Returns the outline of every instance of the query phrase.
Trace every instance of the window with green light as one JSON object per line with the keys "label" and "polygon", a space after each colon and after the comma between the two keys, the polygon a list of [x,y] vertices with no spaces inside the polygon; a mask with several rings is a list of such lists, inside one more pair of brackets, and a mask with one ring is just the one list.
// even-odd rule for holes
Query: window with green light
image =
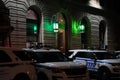
{"label": "window with green light", "polygon": [[37,41],[38,31],[37,21],[35,20],[33,20],[27,19],[27,28],[26,29],[27,41],[34,42],[36,42]]}
{"label": "window with green light", "polygon": [[47,31],[53,31],[54,30],[53,27],[53,22],[52,24],[49,20],[45,20],[44,23],[44,30]]}
{"label": "window with green light", "polygon": [[85,27],[83,23],[82,25],[82,23],[75,20],[72,20],[72,33],[75,34],[83,33],[85,31]]}
{"label": "window with green light", "polygon": [[50,19],[45,20],[44,23],[44,30],[46,31],[55,32],[59,32],[60,29],[65,29],[65,23],[63,18],[59,17],[58,18],[58,14],[56,14],[52,16],[50,21]]}
{"label": "window with green light", "polygon": [[27,35],[33,35],[37,34],[37,24],[33,23],[27,23]]}

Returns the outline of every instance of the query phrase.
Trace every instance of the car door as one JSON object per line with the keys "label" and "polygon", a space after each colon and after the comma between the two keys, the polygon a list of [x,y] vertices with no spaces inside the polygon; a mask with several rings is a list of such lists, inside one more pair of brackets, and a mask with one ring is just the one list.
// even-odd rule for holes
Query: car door
{"label": "car door", "polygon": [[88,58],[86,57],[87,53],[88,52],[80,51],[79,53],[78,51],[74,57],[76,62],[77,61],[78,61],[83,64],[87,65]]}
{"label": "car door", "polygon": [[9,72],[10,70],[10,66],[11,66],[10,62],[12,61],[10,58],[4,51],[0,50],[0,80],[9,80],[8,77],[9,79],[9,74],[13,74]]}
{"label": "car door", "polygon": [[87,60],[86,63],[88,70],[95,71],[96,70],[95,66],[96,68],[96,59],[94,53],[90,52],[89,51],[86,55]]}

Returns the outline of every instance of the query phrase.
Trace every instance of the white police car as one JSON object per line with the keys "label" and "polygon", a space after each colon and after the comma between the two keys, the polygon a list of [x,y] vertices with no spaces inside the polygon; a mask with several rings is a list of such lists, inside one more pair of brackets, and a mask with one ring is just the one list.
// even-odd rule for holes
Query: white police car
{"label": "white police car", "polygon": [[37,80],[36,72],[34,66],[31,64],[33,64],[29,57],[26,56],[22,51],[18,49],[8,48],[2,48],[1,46],[0,51],[0,80]]}
{"label": "white police car", "polygon": [[28,55],[32,57],[31,58],[35,61],[35,65],[37,72],[38,76],[38,80],[89,80],[89,78],[88,71],[86,66],[80,63],[74,62],[72,61],[68,62],[70,61],[66,61],[66,59],[61,51],[56,49],[22,49],[26,52],[27,52]]}
{"label": "white police car", "polygon": [[120,76],[120,59],[116,59],[107,52],[108,51],[102,50],[87,50],[75,49],[73,50],[69,50],[69,51],[71,55],[70,54],[69,58],[73,58],[75,62],[80,62],[86,65],[88,69],[90,72],[94,72],[97,73],[98,79],[101,80],[110,80],[112,78],[118,78],[119,80]]}

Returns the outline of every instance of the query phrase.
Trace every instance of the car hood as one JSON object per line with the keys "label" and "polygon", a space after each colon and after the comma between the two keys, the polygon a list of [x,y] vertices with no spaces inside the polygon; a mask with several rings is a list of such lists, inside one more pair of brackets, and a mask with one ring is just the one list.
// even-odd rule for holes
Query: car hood
{"label": "car hood", "polygon": [[97,60],[100,61],[110,63],[120,63],[120,59],[106,59],[102,60]]}
{"label": "car hood", "polygon": [[83,68],[81,67],[86,67],[86,66],[80,63],[69,61],[71,62],[53,62],[41,63],[37,63],[34,65],[42,67],[56,68],[64,69],[67,68],[81,68],[79,67]]}

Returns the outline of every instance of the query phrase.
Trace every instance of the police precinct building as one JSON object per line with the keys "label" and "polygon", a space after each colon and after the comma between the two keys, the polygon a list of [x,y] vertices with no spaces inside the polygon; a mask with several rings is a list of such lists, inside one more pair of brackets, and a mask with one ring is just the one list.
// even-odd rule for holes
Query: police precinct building
{"label": "police precinct building", "polygon": [[[114,27],[116,23],[114,23],[113,17],[111,18],[112,15],[116,15],[114,13],[108,14],[109,11],[106,6],[104,6],[105,3],[100,0],[0,0],[0,46],[5,47],[18,47],[22,48],[24,47],[28,47],[32,44],[42,43],[45,45],[54,46],[52,47],[58,48],[64,52],[68,50],[68,49],[83,48],[88,48],[107,49],[105,48],[112,49],[119,49],[120,45],[118,45],[120,42],[117,34],[118,34],[119,31],[115,30],[118,29]],[[103,0],[106,1],[108,0]]]}

